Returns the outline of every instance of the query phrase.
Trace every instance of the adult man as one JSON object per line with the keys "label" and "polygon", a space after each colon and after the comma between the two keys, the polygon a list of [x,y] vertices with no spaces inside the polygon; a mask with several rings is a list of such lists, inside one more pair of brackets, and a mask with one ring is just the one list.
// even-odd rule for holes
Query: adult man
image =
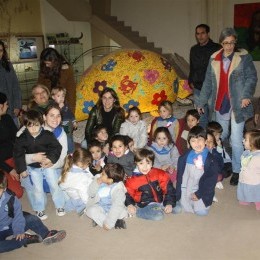
{"label": "adult man", "polygon": [[[195,32],[195,36],[198,43],[191,47],[190,54],[190,64],[189,85],[193,90],[195,107],[197,107],[199,100],[200,91],[204,80],[208,64],[210,56],[222,47],[218,44],[212,41],[209,36],[210,28],[207,24],[201,24],[196,27]],[[204,114],[201,115],[200,121],[200,125],[205,128],[206,128],[208,121],[208,109],[204,107]]]}

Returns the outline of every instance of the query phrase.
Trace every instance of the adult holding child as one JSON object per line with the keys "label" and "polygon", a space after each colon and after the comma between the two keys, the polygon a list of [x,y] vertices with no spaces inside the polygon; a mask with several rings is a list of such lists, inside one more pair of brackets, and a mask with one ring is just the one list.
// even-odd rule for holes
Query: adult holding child
{"label": "adult holding child", "polygon": [[39,74],[38,83],[42,84],[46,86],[50,89],[57,87],[62,87],[66,89],[67,93],[66,99],[68,103],[70,108],[73,112],[75,111],[76,95],[76,84],[74,78],[73,68],[58,51],[53,48],[45,48],[42,52],[40,56],[40,70]]}
{"label": "adult holding child", "polygon": [[125,120],[125,116],[123,108],[120,105],[119,99],[115,91],[111,88],[105,88],[100,94],[99,99],[97,103],[90,112],[87,122],[85,130],[85,137],[87,142],[90,142],[92,138],[92,133],[95,127],[99,125],[103,125],[107,130],[109,137],[110,138],[119,132],[121,125]]}
{"label": "adult holding child", "polygon": [[229,137],[230,127],[231,126],[232,165],[233,174],[230,181],[230,184],[235,186],[238,184],[239,174],[241,166],[241,159],[240,159],[244,149],[242,144],[245,121],[254,115],[253,107],[251,102],[255,91],[257,80],[257,73],[251,57],[246,50],[237,48],[237,34],[233,28],[224,28],[220,34],[219,41],[222,46],[222,49],[214,53],[211,57],[208,66],[204,82],[201,90],[198,111],[203,114],[205,105],[209,105],[210,120],[215,120],[220,123],[223,129],[222,137],[223,141]]}

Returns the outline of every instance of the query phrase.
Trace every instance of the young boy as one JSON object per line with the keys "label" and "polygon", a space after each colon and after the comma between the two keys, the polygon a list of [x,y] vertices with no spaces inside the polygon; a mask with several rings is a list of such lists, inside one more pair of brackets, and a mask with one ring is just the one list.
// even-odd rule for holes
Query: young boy
{"label": "young boy", "polygon": [[219,152],[223,158],[224,162],[224,165],[222,174],[224,178],[228,178],[232,173],[232,166],[231,159],[229,155],[225,149],[222,142],[221,137],[223,130],[222,126],[217,122],[216,121],[212,121],[208,123],[207,131],[209,131],[213,133],[215,137],[217,144],[217,148],[216,146],[217,152]]}
{"label": "young boy", "polygon": [[49,186],[56,209],[57,216],[63,216],[65,213],[63,208],[65,203],[62,191],[58,185],[58,176],[56,173],[55,169],[49,168],[42,168],[41,164],[36,162],[26,165],[25,154],[44,153],[53,165],[58,161],[61,153],[62,147],[59,142],[51,132],[42,128],[43,120],[41,113],[35,110],[29,110],[24,117],[24,124],[26,128],[22,134],[17,138],[14,147],[14,159],[17,171],[22,178],[26,178],[29,172],[33,185],[34,201],[33,210],[35,210],[37,215],[41,220],[45,220],[48,216],[44,213],[45,203],[43,185],[43,173]]}
{"label": "young boy", "polygon": [[[180,153],[180,154],[184,154],[189,148],[187,140],[188,134],[191,128],[199,124],[200,116],[200,115],[196,109],[192,109],[187,111],[185,116],[184,119],[178,120],[180,121],[180,125],[182,125],[182,131],[180,131],[180,135],[178,137],[176,141],[176,146],[177,146]],[[181,120],[184,121],[182,124]]]}
{"label": "young boy", "polygon": [[[0,169],[0,253],[8,252],[33,243],[38,243],[43,242],[43,244],[48,245],[53,243],[58,242],[65,238],[66,234],[64,230],[59,231],[55,230],[49,230],[42,222],[39,218],[26,212],[23,212],[21,206],[20,202],[16,196],[12,192],[7,189],[7,181],[4,174]],[[32,235],[24,232],[30,229],[38,235]],[[5,239],[10,236],[14,236],[10,241]]]}
{"label": "young boy", "polygon": [[121,135],[116,135],[111,138],[111,139],[110,143],[111,151],[108,155],[107,159],[107,163],[117,163],[123,166],[124,170],[127,175],[127,176],[131,176],[135,167],[134,160],[134,156],[133,152],[129,150],[125,136]]}
{"label": "young boy", "polygon": [[128,211],[129,215],[135,215],[140,218],[151,220],[162,220],[164,217],[164,213],[171,213],[176,201],[175,194],[175,190],[168,174],[164,171],[153,167],[155,156],[153,152],[149,150],[145,149],[141,149],[136,151],[134,158],[134,160],[137,165],[139,173],[138,173],[127,179],[125,185],[127,189],[126,200],[125,204],[126,204]]}
{"label": "young boy", "polygon": [[188,137],[188,142],[191,148],[191,149],[179,158],[177,168],[177,178],[176,193],[177,205],[174,209],[174,213],[178,213],[182,211],[187,212],[194,213],[201,216],[207,215],[214,196],[215,188],[217,182],[218,174],[220,171],[219,165],[215,158],[205,146],[207,137],[206,132],[201,126],[194,126],[190,131]]}
{"label": "young boy", "polygon": [[74,142],[73,139],[73,131],[77,129],[77,123],[74,115],[70,109],[67,104],[65,104],[66,89],[61,87],[56,87],[58,88],[53,88],[51,92],[52,99],[58,104],[61,110],[62,122],[62,126],[67,135],[68,147],[68,154],[73,153],[75,148]]}
{"label": "young boy", "polygon": [[107,156],[109,152],[109,146],[108,133],[106,127],[102,125],[99,125],[95,127],[93,131],[92,138],[93,140],[97,140],[101,144],[102,148],[102,150]]}

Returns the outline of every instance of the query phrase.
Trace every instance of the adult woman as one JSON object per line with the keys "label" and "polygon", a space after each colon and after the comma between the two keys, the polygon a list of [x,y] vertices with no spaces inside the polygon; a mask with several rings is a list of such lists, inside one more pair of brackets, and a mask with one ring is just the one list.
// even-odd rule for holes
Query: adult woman
{"label": "adult woman", "polygon": [[224,28],[220,34],[219,41],[222,46],[221,50],[216,52],[211,56],[200,95],[200,106],[201,108],[208,103],[211,117],[210,120],[214,119],[220,123],[223,129],[222,138],[223,140],[229,137],[229,127],[231,126],[232,165],[233,173],[230,183],[232,185],[237,185],[240,171],[240,160],[243,150],[243,146],[242,142],[243,138],[243,133],[245,121],[253,116],[253,107],[251,103],[256,87],[257,79],[256,70],[251,57],[245,49],[238,49],[236,45],[237,35],[233,28]]}
{"label": "adult woman", "polygon": [[91,142],[92,133],[95,126],[100,125],[106,126],[108,133],[110,139],[114,134],[119,133],[120,127],[125,120],[124,111],[120,106],[119,100],[117,94],[113,89],[109,88],[105,88],[100,94],[99,99],[96,105],[92,109],[89,116],[85,130],[85,137],[87,142]]}
{"label": "adult woman", "polygon": [[34,109],[44,114],[45,111],[48,106],[49,105],[54,103],[55,102],[51,99],[50,98],[50,92],[48,88],[44,85],[40,84],[37,84],[32,87],[32,94],[31,99],[28,105],[28,109]]}
{"label": "adult woman", "polygon": [[74,114],[75,109],[76,95],[76,84],[74,78],[73,69],[64,58],[63,56],[58,53],[55,49],[51,48],[45,48],[42,52],[40,56],[40,71],[38,81],[38,83],[42,84],[48,87],[50,90],[55,87],[62,87],[66,89],[67,93],[66,98],[70,108]]}
{"label": "adult woman", "polygon": [[16,136],[17,128],[12,119],[10,115],[6,114],[8,108],[7,97],[5,94],[0,92],[0,168],[4,171],[8,181],[8,188],[15,193],[18,198],[22,197],[23,193],[23,190],[20,184],[19,177],[14,167],[13,154],[13,148]]}
{"label": "adult woman", "polygon": [[18,126],[18,121],[17,117],[20,111],[22,105],[21,94],[21,90],[19,86],[18,80],[12,65],[9,61],[8,58],[7,52],[5,47],[4,42],[0,41],[0,92],[5,93],[9,102],[9,108],[7,112],[7,113],[11,115],[13,119],[17,126]]}
{"label": "adult woman", "polygon": [[[26,154],[26,163],[29,164],[35,162],[40,162],[44,168],[55,168],[57,173],[56,178],[57,183],[61,172],[61,168],[63,167],[68,148],[67,143],[67,135],[63,129],[60,125],[61,121],[61,113],[58,104],[54,103],[49,105],[45,110],[43,117],[44,119],[44,129],[48,130],[54,133],[55,136],[58,140],[62,147],[61,155],[58,161],[53,165],[49,159],[47,159],[44,153],[30,154]],[[31,182],[30,183],[29,178],[24,178],[26,179],[22,179],[22,185],[26,190],[28,198],[33,209],[34,209],[34,205],[33,196],[34,196]],[[59,217],[65,215],[63,207],[60,207],[56,213]],[[65,205],[65,199],[62,194],[59,197],[59,205]],[[48,192],[49,187],[45,185],[45,191]],[[60,194],[60,187],[57,192]],[[43,219],[47,218],[46,214]]]}

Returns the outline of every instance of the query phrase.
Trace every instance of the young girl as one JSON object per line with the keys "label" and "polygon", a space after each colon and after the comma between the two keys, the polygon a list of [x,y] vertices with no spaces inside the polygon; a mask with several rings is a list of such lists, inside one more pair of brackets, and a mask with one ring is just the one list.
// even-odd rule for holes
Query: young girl
{"label": "young girl", "polygon": [[177,175],[176,198],[179,204],[173,209],[176,214],[183,210],[186,212],[194,213],[201,216],[207,215],[213,200],[218,174],[220,171],[219,165],[214,157],[205,146],[206,142],[206,132],[201,126],[195,126],[190,131],[188,137],[188,142],[192,150],[187,152],[178,159]]}
{"label": "young girl", "polygon": [[129,150],[125,136],[120,135],[117,135],[113,136],[110,143],[111,151],[108,156],[108,158],[107,162],[110,163],[117,163],[123,166],[124,170],[127,175],[127,176],[131,176],[135,167],[134,160],[134,153]]}
{"label": "young girl", "polygon": [[187,111],[185,116],[184,118],[179,120],[180,126],[181,129],[176,141],[176,145],[181,155],[185,153],[189,149],[187,140],[188,134],[191,128],[199,124],[200,115],[196,109],[192,109]]}
{"label": "young girl", "polygon": [[93,161],[92,162],[89,168],[91,173],[95,176],[96,174],[100,174],[101,173],[107,159],[106,155],[102,150],[102,145],[99,141],[95,140],[94,141],[90,141],[92,142],[88,145],[88,151],[91,153]]}
{"label": "young girl", "polygon": [[150,147],[150,151],[151,149],[154,153],[155,155],[154,167],[157,168],[161,169],[168,172],[173,183],[175,184],[176,180],[176,171],[179,154],[178,150],[175,146],[169,131],[168,128],[164,127],[159,127],[154,131],[153,141]]}
{"label": "young girl", "polygon": [[137,107],[133,107],[129,109],[128,114],[128,115],[125,122],[121,125],[120,132],[121,135],[126,135],[132,138],[134,142],[134,147],[135,149],[142,148],[147,144],[147,128],[146,124],[142,119],[141,112],[139,108]]}
{"label": "young girl", "polygon": [[255,203],[256,210],[260,210],[260,130],[253,130],[246,132],[245,137],[243,141],[245,149],[246,149],[243,153],[241,159],[241,171],[239,175],[239,180],[237,192],[237,197],[241,205],[248,205],[251,203]]}
{"label": "young girl", "polygon": [[117,164],[106,164],[101,174],[96,176],[94,181],[91,184],[89,188],[89,193],[90,199],[96,203],[94,205],[89,207],[86,212],[86,215],[94,221],[94,225],[97,225],[104,228],[105,230],[109,230],[113,228],[126,228],[126,225],[124,219],[128,214],[125,205],[126,189],[123,183],[125,175],[124,169],[121,165]]}
{"label": "young girl", "polygon": [[174,142],[176,142],[179,132],[179,123],[177,119],[173,116],[173,111],[172,104],[171,102],[166,100],[161,102],[158,108],[160,116],[155,118],[152,122],[151,124],[151,128],[150,133],[149,140],[152,140],[153,134],[154,136],[154,131],[159,127],[166,127],[168,128]]}
{"label": "young girl", "polygon": [[65,193],[69,199],[66,202],[65,207],[65,211],[70,211],[74,210],[80,215],[82,215],[86,206],[88,199],[88,188],[93,179],[93,176],[89,170],[88,166],[89,167],[92,161],[90,152],[78,147],[71,156],[71,154],[67,155],[60,179],[59,184],[61,188]]}

